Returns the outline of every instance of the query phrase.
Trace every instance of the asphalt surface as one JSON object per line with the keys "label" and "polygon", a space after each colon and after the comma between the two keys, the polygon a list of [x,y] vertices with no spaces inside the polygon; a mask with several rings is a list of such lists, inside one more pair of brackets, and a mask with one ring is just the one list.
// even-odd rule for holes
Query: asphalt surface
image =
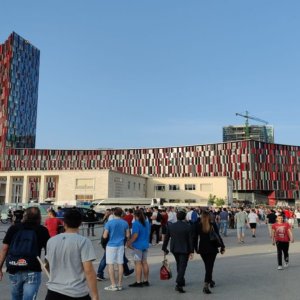
{"label": "asphalt surface", "polygon": [[[134,274],[127,278],[124,278],[122,291],[113,292],[105,291],[104,287],[110,284],[109,280],[98,282],[98,287],[101,299],[109,300],[110,299],[143,299],[147,300],[172,298],[173,299],[209,299],[213,300],[220,299],[224,300],[229,299],[233,300],[244,299],[248,300],[262,299],[266,300],[275,298],[283,300],[300,299],[300,227],[293,230],[295,237],[295,243],[290,245],[290,266],[284,270],[278,271],[277,267],[276,248],[271,243],[266,225],[263,224],[257,227],[257,238],[252,238],[249,229],[247,230],[245,244],[238,244],[235,230],[229,230],[228,237],[223,238],[226,246],[226,251],[224,255],[218,255],[215,265],[213,277],[216,283],[216,287],[212,289],[213,294],[207,295],[202,293],[204,274],[204,264],[196,253],[194,259],[190,261],[186,273],[186,294],[180,294],[174,290],[176,273],[174,260],[171,254],[168,255],[173,273],[173,278],[163,282],[159,278],[159,271],[163,257],[161,249],[161,245],[153,246],[149,249],[150,283],[150,287],[136,288],[129,288],[128,284],[135,282],[135,278]],[[9,300],[10,298],[8,277],[6,273],[2,282],[0,282],[0,300]],[[96,270],[103,252],[97,238],[92,239],[98,258],[94,265]],[[38,299],[45,299],[47,289],[46,284],[46,278],[43,274],[43,281],[40,287]],[[7,226],[0,224],[0,244],[2,243],[3,234],[1,231],[6,230]],[[102,228],[96,230],[97,236],[101,236]],[[130,255],[128,250],[128,257],[130,260]]]}

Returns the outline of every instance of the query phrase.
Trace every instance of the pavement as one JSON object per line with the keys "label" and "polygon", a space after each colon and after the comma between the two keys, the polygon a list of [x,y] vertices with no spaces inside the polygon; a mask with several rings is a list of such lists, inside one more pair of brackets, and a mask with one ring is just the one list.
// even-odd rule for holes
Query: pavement
{"label": "pavement", "polygon": [[[300,269],[300,228],[294,228],[295,243],[290,244],[290,266],[281,271],[277,270],[276,247],[272,245],[268,233],[267,225],[263,224],[258,226],[256,238],[251,237],[250,229],[247,230],[246,235],[245,244],[238,244],[235,230],[229,230],[228,236],[223,238],[226,246],[226,251],[224,255],[218,255],[215,264],[213,278],[216,283],[215,288],[211,289],[213,293],[209,295],[202,294],[204,274],[204,265],[198,254],[194,254],[194,259],[190,261],[186,273],[186,294],[180,294],[174,290],[176,274],[174,258],[171,253],[168,256],[173,274],[173,278],[162,282],[159,278],[159,272],[163,255],[161,249],[161,245],[152,246],[149,250],[149,255],[148,260],[150,268],[150,286],[141,288],[129,288],[128,284],[135,282],[135,278],[134,274],[127,278],[124,278],[123,284],[124,290],[115,292],[105,291],[104,287],[110,285],[109,280],[98,282],[99,295],[102,300],[135,299],[149,300],[173,298],[172,300],[182,299],[239,300],[272,299],[276,298],[281,300],[300,299],[299,287]],[[0,300],[9,300],[10,298],[8,277],[5,273],[3,281],[0,282]],[[91,238],[97,254],[98,259],[94,264],[96,270],[103,252],[99,244],[99,238]],[[38,300],[44,299],[47,291],[45,274],[38,295]],[[0,244],[2,243],[3,234],[1,231],[6,230],[8,226],[0,224]],[[96,230],[97,237],[101,236],[102,228]],[[128,258],[130,259],[129,249],[128,251]]]}

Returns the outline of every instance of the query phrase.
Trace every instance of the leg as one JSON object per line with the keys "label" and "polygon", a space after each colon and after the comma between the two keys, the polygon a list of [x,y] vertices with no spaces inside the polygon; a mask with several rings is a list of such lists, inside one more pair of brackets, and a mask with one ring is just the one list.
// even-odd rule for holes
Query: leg
{"label": "leg", "polygon": [[202,254],[201,256],[204,262],[205,266],[206,273],[205,274],[205,283],[209,283],[208,284],[212,282],[212,276],[214,264],[216,257],[217,253],[210,253],[208,254]]}
{"label": "leg", "polygon": [[106,253],[104,250],[104,253],[99,265],[97,273],[97,277],[102,278],[104,278],[104,270],[106,266]]}
{"label": "leg", "polygon": [[149,266],[147,260],[143,260],[142,262],[143,276],[143,280],[144,282],[148,282],[149,278]]}
{"label": "leg", "polygon": [[156,244],[158,244],[160,240],[160,225],[153,225],[155,226],[156,240]]}
{"label": "leg", "polygon": [[123,273],[124,271],[123,264],[118,264],[118,286],[121,287],[122,287]]}
{"label": "leg", "polygon": [[11,299],[16,300],[22,300],[23,298],[23,283],[22,274],[17,272],[18,273],[13,274],[9,274],[10,285],[11,295]]}
{"label": "leg", "polygon": [[[177,276],[176,280],[177,286],[181,287],[185,286],[185,277],[184,279],[186,269],[188,262],[188,258],[189,258],[188,254],[176,254],[177,258],[176,260],[177,264]],[[174,255],[175,257],[175,254]]]}
{"label": "leg", "polygon": [[152,244],[152,236],[153,238],[154,226],[156,225],[151,225],[151,230],[149,239],[149,243]]}
{"label": "leg", "polygon": [[116,286],[115,278],[114,265],[115,264],[108,264],[108,270],[109,276],[111,283],[112,286]]}
{"label": "leg", "polygon": [[276,242],[277,250],[277,256],[278,266],[282,266],[282,242]]}
{"label": "leg", "polygon": [[41,283],[41,272],[27,272],[29,273],[25,273],[27,278],[25,279],[23,287],[23,300],[33,300],[38,299],[37,296],[38,291]]}
{"label": "leg", "polygon": [[223,231],[223,235],[226,236],[227,236],[227,233],[228,221],[224,221],[223,226],[224,226]]}
{"label": "leg", "polygon": [[141,283],[142,281],[142,262],[140,261],[135,261],[135,267],[136,277],[136,281],[137,283]]}
{"label": "leg", "polygon": [[282,249],[284,257],[284,260],[286,264],[289,262],[289,255],[288,250],[289,252],[289,242],[282,242]]}

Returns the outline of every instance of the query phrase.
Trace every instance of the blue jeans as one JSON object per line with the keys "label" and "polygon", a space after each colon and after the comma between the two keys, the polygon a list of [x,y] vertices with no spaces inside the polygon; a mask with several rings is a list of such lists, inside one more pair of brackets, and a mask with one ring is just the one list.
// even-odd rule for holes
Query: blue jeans
{"label": "blue jeans", "polygon": [[224,236],[228,235],[227,234],[228,221],[226,220],[221,220],[220,223],[220,232],[223,232]]}
{"label": "blue jeans", "polygon": [[41,272],[27,271],[21,271],[14,274],[9,274],[9,278],[11,285],[11,300],[33,300],[37,299],[37,295],[39,287],[41,283]]}

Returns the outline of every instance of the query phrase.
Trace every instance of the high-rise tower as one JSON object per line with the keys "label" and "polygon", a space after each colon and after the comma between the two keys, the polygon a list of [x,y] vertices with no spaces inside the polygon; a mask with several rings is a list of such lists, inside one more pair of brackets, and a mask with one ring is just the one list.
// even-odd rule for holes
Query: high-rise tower
{"label": "high-rise tower", "polygon": [[14,31],[4,43],[0,45],[0,155],[2,156],[5,148],[35,148],[38,94],[39,70],[40,51],[26,40],[21,37],[17,34]]}

